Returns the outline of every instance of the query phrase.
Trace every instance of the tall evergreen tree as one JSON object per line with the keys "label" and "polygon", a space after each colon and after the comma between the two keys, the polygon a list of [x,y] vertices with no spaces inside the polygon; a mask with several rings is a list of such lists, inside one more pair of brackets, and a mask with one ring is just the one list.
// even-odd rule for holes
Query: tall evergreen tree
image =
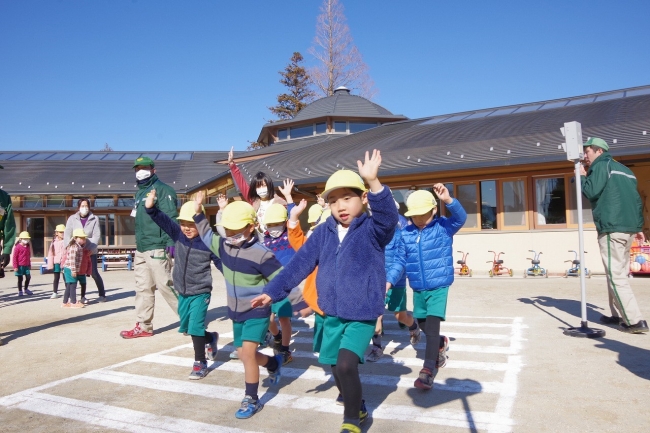
{"label": "tall evergreen tree", "polygon": [[278,71],[281,76],[280,83],[287,87],[287,92],[278,95],[277,100],[278,104],[268,109],[281,120],[285,120],[294,118],[298,112],[314,99],[315,93],[310,89],[311,81],[306,70],[301,64],[303,60],[303,56],[298,52],[294,52],[289,63],[283,71]]}

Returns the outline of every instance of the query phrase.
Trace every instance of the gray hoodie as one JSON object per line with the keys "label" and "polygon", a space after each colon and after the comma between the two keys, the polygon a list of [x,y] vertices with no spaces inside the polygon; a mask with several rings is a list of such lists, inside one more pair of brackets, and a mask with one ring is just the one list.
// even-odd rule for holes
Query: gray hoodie
{"label": "gray hoodie", "polygon": [[73,231],[76,229],[83,229],[87,236],[86,246],[85,248],[89,250],[92,255],[97,254],[98,251],[97,246],[101,235],[99,218],[91,212],[89,212],[87,221],[84,228],[81,222],[81,216],[78,212],[69,217],[64,234],[64,245],[68,245],[72,238]]}

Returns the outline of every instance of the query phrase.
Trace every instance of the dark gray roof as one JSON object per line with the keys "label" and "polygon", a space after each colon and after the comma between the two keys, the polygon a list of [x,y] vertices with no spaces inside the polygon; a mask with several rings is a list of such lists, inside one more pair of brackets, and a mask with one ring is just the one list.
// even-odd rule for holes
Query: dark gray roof
{"label": "dark gray roof", "polygon": [[[1,152],[0,160],[5,169],[0,171],[0,187],[12,195],[37,194],[68,194],[79,195],[102,194],[133,194],[136,190],[134,172],[132,168],[133,162],[139,155],[154,156],[156,171],[161,180],[173,187],[179,193],[184,192],[189,187],[199,184],[221,172],[227,172],[227,166],[213,163],[218,159],[227,159],[227,152],[151,152],[147,153],[109,152]],[[188,155],[180,159],[173,159],[173,155]],[[43,160],[43,154],[53,155]],[[20,156],[27,154],[33,155],[27,158]]]}

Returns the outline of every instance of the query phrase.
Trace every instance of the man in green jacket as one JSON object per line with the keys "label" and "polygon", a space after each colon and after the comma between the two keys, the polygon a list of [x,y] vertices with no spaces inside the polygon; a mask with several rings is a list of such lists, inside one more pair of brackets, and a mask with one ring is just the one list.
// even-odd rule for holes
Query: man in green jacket
{"label": "man in green jacket", "polygon": [[155,206],[175,221],[177,217],[177,197],[174,189],[160,181],[155,173],[154,161],[146,156],[142,156],[136,159],[133,166],[139,190],[135,195],[135,204],[130,216],[135,218],[136,251],[134,265],[136,284],[135,306],[137,321],[134,329],[122,331],[120,335],[126,339],[153,336],[153,323],[156,288],[160,291],[163,297],[175,313],[178,314],[178,295],[174,289],[171,274],[171,258],[166,249],[175,244],[169,237],[147,214],[145,210],[146,198],[152,189],[156,189],[156,199]]}
{"label": "man in green jacket", "polygon": [[[10,195],[0,188],[0,241],[2,244],[0,259],[0,278],[4,276],[4,268],[9,264],[11,257],[11,251],[15,241],[16,230],[15,221],[12,208],[12,204]],[[0,337],[0,345],[3,345],[2,340]],[[0,169],[4,169],[1,165]]]}
{"label": "man in green jacket", "polygon": [[648,326],[642,315],[628,281],[631,246],[635,237],[641,241],[645,239],[642,231],[643,225],[642,201],[637,189],[637,180],[632,171],[611,157],[608,144],[600,138],[592,137],[584,145],[584,160],[589,166],[588,172],[581,166],[581,178],[582,192],[590,200],[594,221],[597,229],[599,246],[608,282],[609,302],[612,316],[601,316],[601,322],[609,324],[619,324],[622,331],[629,333],[641,333],[648,332]]}

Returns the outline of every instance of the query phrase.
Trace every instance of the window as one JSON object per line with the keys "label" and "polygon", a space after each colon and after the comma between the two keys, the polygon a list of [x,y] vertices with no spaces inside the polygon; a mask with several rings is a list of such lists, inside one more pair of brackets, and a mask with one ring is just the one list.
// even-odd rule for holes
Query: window
{"label": "window", "polygon": [[132,197],[118,197],[117,204],[118,207],[133,207],[135,204],[135,199]]}
{"label": "window", "polygon": [[278,140],[284,140],[288,139],[288,129],[282,129],[278,130]]}
{"label": "window", "polygon": [[526,189],[524,180],[505,180],[501,182],[501,191],[503,206],[503,228],[526,227],[526,197],[525,193]]}
{"label": "window", "polygon": [[317,123],[315,126],[315,130],[316,134],[325,134],[327,131],[327,127],[326,123]]}
{"label": "window", "polygon": [[337,132],[342,133],[346,133],[347,131],[347,122],[343,121],[335,121],[334,124],[334,131]]}
{"label": "window", "polygon": [[[571,225],[579,225],[578,216],[576,194],[576,187],[575,183],[571,182],[568,185],[567,191],[569,206],[569,217]],[[583,194],[582,199],[582,208],[583,224],[594,224],[591,206],[589,201]]]}
{"label": "window", "polygon": [[62,225],[66,225],[66,218],[62,216],[55,216],[57,217],[52,216],[48,216],[46,219],[47,223],[46,224],[46,231],[45,235],[51,239],[54,235],[55,229],[57,225],[62,224]]}
{"label": "window", "polygon": [[32,247],[32,253],[34,257],[45,257],[45,245],[44,241],[45,235],[45,217],[31,217],[29,218],[25,218],[25,229],[31,236],[30,243]]}
{"label": "window", "polygon": [[[444,183],[444,185],[448,190],[451,197],[454,198],[454,194],[453,183]],[[452,216],[451,212],[448,210],[446,206],[443,207],[445,207],[444,216],[448,218]],[[440,208],[440,203],[438,205]]]}
{"label": "window", "polygon": [[65,207],[65,195],[51,195],[47,197],[47,203],[46,207],[50,208],[51,207],[57,208],[61,208]]}
{"label": "window", "polygon": [[96,208],[109,207],[113,207],[114,205],[114,198],[111,196],[97,196],[95,198],[93,207]]}
{"label": "window", "polygon": [[535,184],[537,222],[536,220],[537,225],[566,224],[566,209],[565,180],[563,177],[554,178],[536,179]]}
{"label": "window", "polygon": [[98,244],[106,246],[115,245],[115,215],[113,214],[103,215],[97,215],[99,220],[100,232],[100,239]]}
{"label": "window", "polygon": [[117,245],[136,245],[135,236],[135,219],[129,215],[117,215],[115,219],[116,219],[117,231],[118,234],[117,239]]}
{"label": "window", "polygon": [[290,138],[292,139],[309,136],[313,135],[313,124],[310,124],[310,125],[295,127],[290,128]]}
{"label": "window", "polygon": [[43,201],[41,196],[37,195],[28,195],[23,197],[23,200],[22,207],[27,208],[38,208],[43,207]]}
{"label": "window", "polygon": [[456,197],[467,213],[467,220],[463,227],[466,228],[471,228],[478,229],[478,200],[477,185],[473,182],[472,184],[458,185],[456,187]]}
{"label": "window", "polygon": [[365,130],[373,128],[378,126],[376,122],[371,123],[361,122],[350,122],[349,125],[349,132],[352,133],[360,132]]}
{"label": "window", "polygon": [[496,181],[492,180],[480,181],[481,203],[481,229],[497,229],[497,206],[496,185]]}

